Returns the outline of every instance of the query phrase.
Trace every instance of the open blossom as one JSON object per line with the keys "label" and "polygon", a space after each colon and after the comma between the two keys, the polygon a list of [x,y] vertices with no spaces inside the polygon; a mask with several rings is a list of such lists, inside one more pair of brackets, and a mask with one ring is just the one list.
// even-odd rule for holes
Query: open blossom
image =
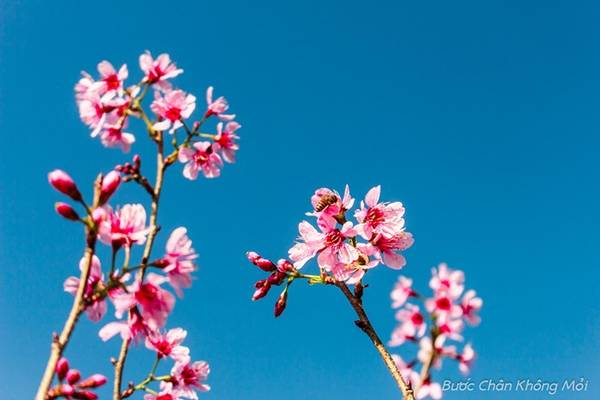
{"label": "open blossom", "polygon": [[425,319],[418,306],[411,304],[406,304],[404,308],[400,309],[396,314],[396,318],[399,322],[399,325],[393,330],[389,345],[392,346],[398,346],[402,344],[407,340],[414,340],[424,335],[426,328]]}
{"label": "open blossom", "polygon": [[158,91],[155,92],[155,99],[151,106],[151,110],[162,120],[153,125],[154,129],[162,131],[169,129],[169,134],[183,126],[182,120],[189,118],[196,106],[196,100],[195,96],[186,93],[181,90],[173,90],[163,94]]}
{"label": "open blossom", "polygon": [[[100,284],[102,284],[104,278],[101,267],[100,261],[96,255],[93,255],[91,262],[89,275],[84,294],[84,298],[91,299],[95,289]],[[86,313],[90,319],[95,322],[99,321],[105,314],[107,310],[106,300],[102,299],[103,300],[95,300],[85,308]],[[78,289],[80,281],[78,277],[71,276],[65,280],[64,285],[65,292],[75,295]],[[82,257],[79,264],[80,271],[84,269],[87,261],[86,257]]]}
{"label": "open blossom", "polygon": [[144,394],[144,400],[179,400],[180,396],[173,392],[172,384],[163,382],[161,385],[161,391],[156,394]]}
{"label": "open blossom", "polygon": [[100,80],[91,85],[90,90],[95,91],[102,95],[103,94],[112,91],[118,91],[123,89],[123,82],[128,76],[128,70],[126,65],[124,63],[117,71],[109,61],[103,61],[98,64],[97,68],[100,75]]}
{"label": "open blossom", "polygon": [[392,308],[398,308],[405,304],[405,303],[409,297],[415,295],[415,293],[412,288],[412,279],[400,275],[391,293],[392,304]]}
{"label": "open blossom", "polygon": [[344,213],[352,208],[354,204],[354,198],[351,197],[349,188],[346,184],[343,198],[335,191],[328,188],[321,188],[317,189],[311,198],[311,203],[313,207],[313,212],[306,214],[308,215],[317,217],[317,225],[320,226],[324,224],[327,225],[326,221],[343,215]]}
{"label": "open blossom", "polygon": [[458,318],[462,316],[462,310],[460,306],[455,303],[449,291],[439,291],[435,292],[433,297],[426,300],[425,302],[425,306],[428,312],[432,313],[439,318]]}
{"label": "open blossom", "polygon": [[161,54],[155,59],[154,59],[149,51],[147,51],[139,57],[140,68],[145,73],[144,81],[150,84],[156,84],[165,89],[169,87],[169,86],[165,80],[173,78],[184,72],[182,69],[178,69],[174,63],[171,60],[169,55],[165,53]]}
{"label": "open blossom", "polygon": [[476,314],[481,308],[483,304],[483,300],[476,296],[476,292],[473,290],[468,290],[463,296],[461,303],[463,318],[471,325],[478,325],[480,321],[480,317]]}
{"label": "open blossom", "polygon": [[197,361],[192,363],[176,363],[171,372],[171,382],[173,386],[173,391],[182,397],[194,400],[198,399],[196,391],[206,391],[210,390],[210,386],[202,382],[205,382],[210,372],[210,366],[204,361]]}
{"label": "open blossom", "polygon": [[126,121],[120,124],[119,118],[112,116],[107,117],[107,118],[98,132],[102,145],[108,148],[119,148],[124,153],[129,153],[131,146],[135,141],[135,136],[131,133],[123,131],[127,126]]}
{"label": "open blossom", "polygon": [[98,332],[99,336],[103,341],[107,341],[116,335],[120,335],[123,340],[130,340],[137,341],[141,338],[145,337],[154,330],[151,328],[140,314],[138,308],[132,308],[129,313],[129,318],[124,321],[116,321],[108,323]]}
{"label": "open blossom", "polygon": [[459,361],[459,370],[464,374],[468,374],[470,370],[472,364],[476,356],[475,352],[473,348],[469,342],[464,347],[462,353],[457,356],[457,358]]}
{"label": "open blossom", "polygon": [[400,269],[406,265],[406,261],[403,255],[398,253],[407,249],[415,242],[410,232],[400,232],[390,237],[380,234],[376,234],[369,242],[367,254],[373,256],[387,266],[393,269]]}
{"label": "open blossom", "polygon": [[356,233],[351,222],[346,222],[339,230],[336,226],[336,221],[332,218],[328,218],[322,227],[323,232],[318,232],[308,221],[303,221],[299,224],[300,242],[296,243],[289,251],[289,257],[294,263],[294,267],[298,269],[302,267],[305,263],[319,253],[317,260],[319,265],[324,268],[330,269],[338,262],[345,264],[350,264],[358,258],[359,254],[357,248],[348,243],[346,239],[354,237]]}
{"label": "open blossom", "polygon": [[376,233],[387,237],[392,237],[403,231],[405,223],[403,218],[405,210],[401,202],[383,203],[379,203],[381,187],[376,185],[366,193],[364,202],[361,200],[360,208],[355,213],[355,217],[359,223],[356,227],[357,232],[366,240],[370,240]]}
{"label": "open blossom", "polygon": [[134,244],[144,244],[150,229],[145,226],[146,222],[146,213],[144,207],[140,204],[127,204],[114,211],[109,207],[97,210],[105,210],[98,216],[101,220],[99,230],[99,237],[102,242],[116,247],[125,246],[130,247]]}
{"label": "open blossom", "polygon": [[229,105],[227,101],[223,96],[219,97],[213,101],[213,92],[214,88],[211,86],[207,88],[206,94],[207,110],[205,114],[205,119],[213,115],[224,121],[231,121],[236,118],[234,114],[223,114],[229,109]]}
{"label": "open blossom", "polygon": [[182,294],[182,288],[187,288],[191,286],[192,278],[191,273],[197,269],[194,261],[198,256],[192,246],[192,242],[187,235],[187,229],[183,227],[179,227],[172,232],[166,244],[166,253],[162,260],[166,266],[162,270],[167,273],[167,279],[181,298]]}
{"label": "open blossom", "polygon": [[121,318],[125,312],[130,310],[134,307],[141,306],[141,315],[150,328],[155,329],[162,327],[165,323],[168,316],[174,307],[175,299],[171,293],[161,287],[162,284],[166,282],[167,278],[154,273],[149,273],[143,283],[137,280],[127,287],[126,291],[122,289],[111,296],[115,309],[115,314],[117,318]]}
{"label": "open blossom", "polygon": [[148,335],[145,342],[146,347],[149,349],[157,352],[159,358],[168,357],[180,363],[185,363],[189,362],[189,348],[181,345],[181,344],[187,335],[186,331],[180,328],[170,329],[165,335],[158,332],[154,332]]}
{"label": "open blossom", "polygon": [[231,163],[235,163],[235,152],[239,149],[239,145],[234,141],[240,138],[234,133],[242,126],[233,120],[225,125],[221,122],[217,124],[217,134],[214,140],[214,147],[215,151],[219,151],[224,161]]}
{"label": "open blossom", "polygon": [[220,176],[220,169],[223,165],[221,158],[213,149],[210,142],[202,141],[194,143],[192,147],[184,147],[180,149],[178,157],[179,161],[186,164],[183,171],[183,176],[191,180],[195,180],[197,178],[199,171],[202,171],[205,177],[210,178],[214,178]]}
{"label": "open blossom", "polygon": [[419,387],[419,389],[415,395],[417,400],[423,399],[429,397],[434,400],[438,400],[442,398],[442,389],[440,384],[436,382],[432,382],[431,379],[426,379]]}
{"label": "open blossom", "polygon": [[449,269],[446,263],[440,263],[437,269],[432,267],[432,277],[429,283],[430,288],[435,292],[442,291],[447,292],[452,299],[457,299],[462,293],[464,289],[464,274],[462,271]]}

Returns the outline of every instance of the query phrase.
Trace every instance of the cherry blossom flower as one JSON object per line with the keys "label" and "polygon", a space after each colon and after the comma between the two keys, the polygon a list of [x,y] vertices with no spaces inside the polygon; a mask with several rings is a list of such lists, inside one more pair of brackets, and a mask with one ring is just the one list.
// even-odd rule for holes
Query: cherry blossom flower
{"label": "cherry blossom flower", "polygon": [[317,217],[317,225],[320,226],[329,224],[326,220],[331,220],[331,218],[340,218],[344,213],[352,208],[354,204],[354,198],[351,197],[349,188],[346,184],[343,198],[335,191],[328,188],[321,188],[317,189],[311,198],[311,203],[314,211],[306,215]]}
{"label": "cherry blossom flower", "polygon": [[433,313],[436,317],[441,318],[457,318],[462,316],[462,310],[460,306],[454,303],[454,299],[450,296],[450,292],[444,290],[442,291],[438,291],[434,293],[434,297],[430,298],[425,301],[425,306],[428,312]]}
{"label": "cherry blossom flower", "polygon": [[400,275],[391,293],[392,304],[392,308],[398,308],[405,304],[408,298],[416,294],[415,293],[412,288],[412,279]]}
{"label": "cherry blossom flower", "polygon": [[456,357],[459,361],[459,370],[465,375],[469,373],[472,364],[476,356],[475,352],[473,348],[469,342],[464,347],[462,353]]}
{"label": "cherry blossom flower", "polygon": [[[93,255],[91,262],[89,275],[84,294],[84,298],[91,299],[97,286],[103,284],[104,277],[102,272],[100,260],[96,255]],[[99,300],[97,299],[92,301],[92,303],[87,305],[85,310],[90,320],[97,322],[104,316],[107,310],[106,301],[103,299]],[[75,297],[80,281],[79,277],[71,276],[65,280],[63,285],[65,292],[69,293]],[[87,257],[82,257],[79,264],[79,269],[82,270],[86,267]]]}
{"label": "cherry blossom flower", "polygon": [[160,393],[156,394],[144,394],[144,400],[179,400],[180,396],[173,392],[172,384],[163,382],[161,384],[161,389]]}
{"label": "cherry blossom flower", "polygon": [[171,86],[165,80],[173,78],[184,72],[183,69],[178,69],[174,63],[171,60],[169,55],[165,53],[161,54],[155,59],[154,59],[149,51],[147,51],[139,57],[139,62],[141,70],[145,73],[144,82],[151,84],[156,84],[163,89],[167,89]]}
{"label": "cherry blossom flower", "polygon": [[432,267],[432,277],[429,283],[429,285],[435,292],[444,291],[448,293],[452,299],[457,299],[462,293],[464,289],[464,272],[457,270],[452,270],[444,263],[440,263],[437,269]]}
{"label": "cherry blossom flower", "polygon": [[90,90],[95,91],[102,95],[108,92],[115,91],[122,91],[124,81],[128,76],[128,71],[127,67],[124,63],[117,72],[109,61],[103,61],[98,64],[97,68],[100,75],[100,80],[91,84]]}
{"label": "cherry blossom flower", "polygon": [[400,232],[395,235],[390,237],[380,234],[376,234],[374,238],[371,239],[367,253],[373,256],[387,266],[393,269],[400,269],[406,265],[406,261],[403,255],[396,253],[407,249],[415,242],[410,232]]}
{"label": "cherry blossom flower", "polygon": [[418,382],[419,378],[419,374],[415,371],[413,369],[411,365],[406,363],[399,355],[395,354],[390,354],[393,360],[400,373],[405,381],[410,383],[414,386],[414,382]]}
{"label": "cherry blossom flower", "polygon": [[235,118],[235,114],[223,114],[229,109],[229,105],[227,101],[223,96],[219,97],[213,101],[213,92],[214,88],[211,86],[207,88],[206,94],[207,110],[205,113],[205,118],[208,118],[214,115],[220,119],[224,121],[231,121]]}
{"label": "cherry blossom flower", "polygon": [[456,319],[450,318],[450,314],[442,314],[436,316],[435,322],[441,335],[444,335],[451,339],[459,341],[464,340],[461,334],[464,327],[462,319]]}
{"label": "cherry blossom flower", "polygon": [[233,120],[225,125],[221,122],[217,124],[217,134],[214,140],[214,150],[220,152],[223,160],[229,163],[235,163],[235,152],[239,149],[239,145],[234,141],[240,138],[234,133],[242,126]]}
{"label": "cherry blossom flower", "polygon": [[439,383],[433,382],[429,379],[426,379],[419,388],[416,394],[416,399],[420,400],[429,397],[435,400],[438,400],[442,398],[442,391],[441,387]]}
{"label": "cherry blossom flower", "polygon": [[157,130],[164,131],[168,129],[171,134],[176,130],[183,126],[182,120],[189,118],[196,106],[196,100],[195,96],[186,93],[181,90],[173,90],[163,94],[157,91],[155,93],[155,99],[151,106],[151,110],[162,120],[154,124],[153,128]]}
{"label": "cherry blossom flower", "polygon": [[463,296],[461,303],[462,312],[465,319],[469,324],[475,326],[480,323],[480,317],[476,314],[481,308],[483,304],[482,298],[476,297],[476,292],[473,290],[468,290]]}
{"label": "cherry blossom flower", "polygon": [[145,345],[149,349],[157,352],[159,358],[170,357],[177,362],[182,363],[186,363],[190,361],[189,352],[189,348],[181,345],[181,344],[187,335],[186,331],[180,328],[176,328],[174,329],[170,329],[166,334],[162,334],[159,332],[150,333],[146,338]]}
{"label": "cherry blossom flower", "polygon": [[426,328],[425,319],[418,306],[408,303],[396,313],[396,318],[399,324],[392,333],[390,341],[387,343],[392,347],[401,345],[407,340],[414,340],[424,335]]}
{"label": "cherry blossom flower", "polygon": [[186,164],[183,171],[183,175],[188,179],[193,180],[197,179],[199,171],[202,171],[206,178],[214,178],[220,176],[220,169],[223,165],[221,158],[213,149],[210,142],[203,141],[194,143],[192,147],[184,147],[180,149],[178,157],[179,161]]}
{"label": "cherry blossom flower", "polygon": [[141,338],[145,337],[154,330],[149,326],[136,308],[132,308],[129,313],[129,318],[125,321],[116,321],[106,324],[99,332],[99,336],[103,341],[107,341],[118,334],[124,340],[130,340],[137,341]]}
{"label": "cherry blossom flower", "polygon": [[103,209],[105,214],[101,218],[99,229],[99,237],[102,242],[116,247],[125,246],[130,247],[134,244],[144,244],[147,236],[151,228],[146,228],[146,213],[144,207],[140,204],[127,204],[114,211],[106,205]]}
{"label": "cherry blossom flower", "polygon": [[360,208],[355,213],[355,217],[359,223],[356,227],[358,233],[366,240],[370,240],[374,234],[379,234],[388,237],[393,237],[404,230],[404,208],[401,202],[385,203],[379,203],[381,187],[376,185],[366,193],[364,202],[361,201]]}
{"label": "cherry blossom flower", "polygon": [[102,128],[99,133],[99,135],[102,145],[108,148],[119,148],[124,153],[129,153],[132,145],[135,141],[135,136],[131,133],[123,131],[124,127],[118,124],[104,124]]}
{"label": "cherry blossom flower", "polygon": [[204,361],[197,361],[192,363],[176,363],[171,372],[171,382],[173,385],[173,391],[182,397],[194,400],[198,399],[196,391],[210,391],[210,386],[203,383],[207,378],[210,372],[210,366]]}
{"label": "cherry blossom flower", "polygon": [[166,244],[166,253],[162,260],[166,266],[162,270],[167,273],[167,279],[178,295],[182,298],[182,288],[187,288],[191,286],[192,278],[190,274],[196,270],[196,266],[194,262],[198,255],[192,247],[192,242],[187,235],[187,229],[183,227],[179,227],[172,232]]}

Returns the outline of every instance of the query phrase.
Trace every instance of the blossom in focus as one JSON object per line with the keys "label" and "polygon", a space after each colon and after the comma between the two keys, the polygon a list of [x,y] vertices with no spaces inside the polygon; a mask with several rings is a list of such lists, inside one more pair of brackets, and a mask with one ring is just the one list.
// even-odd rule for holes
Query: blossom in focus
{"label": "blossom in focus", "polygon": [[56,169],[48,174],[48,180],[52,187],[59,192],[67,196],[76,201],[82,201],[82,196],[77,187],[73,179],[65,172],[61,170]]}
{"label": "blossom in focus", "polygon": [[235,152],[239,149],[239,145],[234,141],[240,138],[234,133],[242,126],[233,120],[225,125],[221,122],[217,124],[217,133],[215,137],[213,146],[215,151],[219,151],[223,159],[223,160],[229,163],[235,163]]}
{"label": "blossom in focus", "polygon": [[139,61],[140,69],[145,73],[144,82],[151,84],[155,84],[164,89],[168,89],[169,85],[165,80],[173,78],[184,72],[182,69],[178,69],[174,63],[171,60],[169,55],[165,53],[161,54],[155,59],[154,59],[149,51],[147,51],[139,57]]}
{"label": "blossom in focus", "polygon": [[328,188],[318,188],[311,197],[311,204],[313,207],[313,212],[306,214],[308,215],[317,217],[317,226],[328,225],[325,220],[329,220],[332,218],[341,217],[344,213],[352,208],[354,204],[354,198],[351,198],[349,186],[346,184],[343,198],[335,191]]}
{"label": "blossom in focus", "polygon": [[403,231],[398,233],[393,236],[389,237],[382,234],[376,234],[375,237],[370,240],[368,254],[373,256],[387,266],[393,269],[400,269],[406,265],[406,261],[403,255],[398,253],[407,249],[414,243],[414,240],[411,233]]}
{"label": "blossom in focus", "polygon": [[203,382],[207,379],[210,372],[210,366],[204,361],[197,361],[192,363],[176,363],[171,372],[171,378],[170,380],[173,386],[173,392],[177,393],[179,396],[194,400],[198,399],[196,391],[209,391],[211,387]]}
{"label": "blossom in focus", "polygon": [[99,237],[102,242],[116,247],[125,246],[130,247],[134,244],[141,244],[145,243],[146,237],[151,228],[146,227],[146,213],[144,207],[140,204],[127,204],[114,211],[106,205],[102,210],[105,212],[101,213],[99,231]]}
{"label": "blossom in focus", "polygon": [[[96,255],[93,255],[91,262],[88,280],[84,292],[84,298],[90,301],[97,286],[103,284],[104,277],[102,272],[100,260]],[[104,299],[100,300],[96,299],[86,306],[86,313],[90,319],[95,322],[99,321],[105,314],[107,310],[107,305]],[[71,276],[65,280],[63,285],[65,292],[69,293],[75,296],[80,282],[79,277]],[[81,271],[86,267],[87,259],[85,256],[80,259],[79,268]]]}
{"label": "blossom in focus", "polygon": [[399,233],[403,232],[405,223],[403,218],[405,210],[401,202],[383,203],[379,203],[381,187],[376,186],[369,190],[365,197],[365,201],[361,201],[360,208],[355,213],[355,217],[359,223],[356,227],[357,232],[366,240],[370,240],[376,233],[387,237],[393,237]]}
{"label": "blossom in focus", "polygon": [[199,172],[201,170],[206,178],[214,178],[220,176],[220,169],[223,165],[223,162],[221,158],[213,149],[210,142],[202,141],[194,143],[192,147],[182,147],[179,151],[178,157],[179,161],[186,164],[184,167],[183,174],[187,179],[196,180]]}
{"label": "blossom in focus", "polygon": [[126,65],[124,63],[117,71],[109,61],[103,61],[98,64],[97,68],[100,75],[100,80],[91,85],[89,90],[97,92],[102,95],[108,92],[122,90],[124,81],[128,76],[128,70]]}
{"label": "blossom in focus", "polygon": [[172,133],[179,128],[183,126],[182,120],[189,118],[195,108],[196,97],[190,94],[187,94],[181,90],[172,90],[165,94],[155,91],[155,100],[151,105],[151,109],[161,120],[153,125],[154,129],[162,131],[169,129],[169,133]]}
{"label": "blossom in focus", "polygon": [[180,328],[171,329],[164,334],[157,332],[150,333],[146,338],[145,345],[149,349],[157,352],[159,358],[170,357],[177,362],[181,363],[185,363],[189,362],[189,348],[181,345],[181,344],[187,335],[186,331]]}
{"label": "blossom in focus", "polygon": [[215,115],[220,119],[224,121],[231,121],[236,118],[234,114],[223,114],[229,109],[229,105],[226,99],[222,96],[217,98],[218,99],[213,100],[213,94],[214,88],[211,86],[207,88],[206,94],[207,110],[205,113],[205,118]]}
{"label": "blossom in focus", "polygon": [[198,256],[192,246],[192,242],[187,235],[187,229],[183,227],[179,227],[172,232],[166,244],[166,253],[162,260],[166,266],[162,269],[167,275],[167,279],[178,295],[182,297],[182,288],[187,288],[191,286],[192,279],[191,274],[197,269],[194,261]]}
{"label": "blossom in focus", "polygon": [[405,304],[405,303],[409,297],[415,295],[415,293],[412,288],[412,279],[400,275],[391,293],[392,304],[392,308],[398,308]]}
{"label": "blossom in focus", "polygon": [[124,321],[114,321],[107,324],[99,330],[99,337],[104,341],[106,341],[119,334],[122,340],[131,340],[136,341],[143,337],[145,337],[154,330],[146,322],[140,314],[137,308],[132,308],[129,313],[129,318]]}

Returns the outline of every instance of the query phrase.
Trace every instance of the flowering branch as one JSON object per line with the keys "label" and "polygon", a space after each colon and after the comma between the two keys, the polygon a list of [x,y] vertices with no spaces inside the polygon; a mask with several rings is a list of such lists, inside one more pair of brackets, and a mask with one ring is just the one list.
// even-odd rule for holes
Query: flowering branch
{"label": "flowering branch", "polygon": [[[92,129],[91,137],[99,137],[104,147],[117,147],[127,153],[136,139],[133,134],[125,131],[131,118],[138,118],[145,124],[149,139],[156,144],[156,178],[153,186],[142,173],[140,155],[135,155],[132,162],[121,165],[96,181],[93,205],[88,205],[83,199],[73,180],[64,172],[57,170],[48,175],[50,182],[55,189],[83,206],[87,215],[82,218],[70,204],[56,203],[56,212],[67,220],[83,223],[86,228],[87,248],[80,264],[81,276],[68,278],[64,283],[65,291],[74,295],[73,307],[62,332],[53,342],[51,354],[35,400],[51,400],[56,398],[94,400],[98,396],[87,389],[104,385],[106,377],[94,375],[95,379],[81,381],[77,371],[73,372],[61,357],[81,314],[85,312],[93,323],[101,320],[107,312],[107,299],[113,304],[117,321],[110,322],[100,329],[99,336],[104,342],[118,334],[122,340],[118,357],[112,361],[114,366],[113,399],[120,400],[138,391],[146,392],[145,400],[164,399],[197,398],[196,391],[208,391],[210,386],[203,384],[211,370],[205,361],[192,362],[189,349],[181,344],[188,332],[180,328],[163,331],[175,302],[175,296],[161,285],[168,283],[178,296],[182,298],[182,290],[191,286],[197,255],[184,227],[175,228],[168,239],[164,256],[149,261],[159,229],[158,212],[165,174],[168,167],[178,161],[184,164],[183,176],[194,181],[201,172],[207,178],[218,178],[224,162],[233,163],[238,149],[236,130],[242,126],[233,120],[235,115],[225,114],[229,106],[224,97],[212,98],[213,88],[209,87],[206,94],[207,107],[199,122],[194,123],[195,134],[190,135],[186,124],[196,107],[196,97],[173,87],[170,80],[183,72],[163,53],[155,59],[147,52],[140,56],[140,67],[145,75],[138,84],[126,88],[124,83],[129,73],[125,64],[118,71],[106,60],[98,64],[99,80],[85,72],[75,87],[76,99],[82,121]],[[136,385],[131,384],[122,392],[124,369],[131,345],[144,341],[147,348],[156,354],[156,360],[149,375]],[[145,208],[140,204],[127,204],[114,210],[108,203],[122,182],[135,182],[151,197],[151,208],[147,226]],[[111,247],[110,267],[105,278],[100,259],[94,254],[97,240]],[[218,119],[216,134],[207,137],[211,141],[201,141],[197,130],[209,119]],[[174,364],[169,373],[161,376],[155,374],[162,358],[171,358]],[[140,262],[130,267],[131,250],[134,245],[145,245]],[[143,109],[142,102],[150,90],[155,94],[150,108],[155,118]],[[177,143],[176,132],[185,127],[188,138],[181,144]],[[172,135],[173,151],[165,149],[167,133]],[[157,391],[148,386],[152,383],[160,384]],[[146,273],[151,266],[156,272]],[[50,388],[55,377],[58,383]]]}

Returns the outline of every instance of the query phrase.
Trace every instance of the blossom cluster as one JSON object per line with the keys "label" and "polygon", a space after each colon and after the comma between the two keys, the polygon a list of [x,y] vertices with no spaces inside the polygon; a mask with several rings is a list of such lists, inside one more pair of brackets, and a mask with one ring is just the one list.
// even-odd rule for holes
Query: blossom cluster
{"label": "blossom cluster", "polygon": [[[480,320],[478,313],[484,303],[474,290],[465,291],[463,271],[450,269],[446,264],[442,263],[437,268],[433,268],[429,286],[432,291],[432,296],[425,298],[414,290],[412,279],[400,275],[391,293],[392,308],[397,309],[396,315],[397,325],[391,335],[388,345],[392,347],[400,346],[406,342],[413,342],[418,344],[417,358],[407,363],[397,354],[391,355],[405,380],[417,389],[415,398],[420,399],[428,397],[439,399],[443,396],[440,384],[433,381],[430,372],[431,367],[440,369],[444,358],[456,360],[460,371],[467,374],[475,357],[475,351],[470,343],[466,343],[459,352],[455,344],[449,344],[449,341],[462,342],[465,323],[474,326],[479,324]],[[422,306],[411,303],[408,299],[421,300]],[[419,362],[422,366],[422,373],[416,372]]]}
{"label": "blossom cluster", "polygon": [[[223,96],[214,98],[212,85],[206,89],[206,108],[197,120],[193,122],[192,115],[196,108],[196,100],[195,96],[173,86],[171,80],[183,73],[183,69],[177,67],[168,54],[162,54],[155,58],[148,51],[139,57],[139,66],[143,75],[138,83],[129,86],[125,85],[130,73],[126,64],[122,65],[118,70],[108,61],[102,61],[97,65],[98,74],[97,78],[84,71],[80,80],[75,86],[75,96],[81,120],[90,128],[92,137],[99,137],[103,146],[120,148],[124,152],[129,152],[136,139],[135,135],[129,131],[129,122],[132,116],[143,119],[153,133],[166,131],[173,136],[172,141],[176,150],[175,157],[184,165],[183,175],[193,181],[201,171],[206,178],[218,177],[225,162],[234,164],[236,152],[239,148],[237,130],[242,126],[235,120],[235,115],[227,113],[230,105]],[[157,119],[151,122],[142,106],[142,102],[149,90],[153,91],[153,100],[149,109]],[[200,127],[213,116],[218,122],[213,133],[200,132]],[[180,143],[177,137],[178,130],[185,130],[186,138]]]}
{"label": "blossom cluster", "polygon": [[[281,259],[276,264],[254,252],[249,252],[246,257],[261,269],[272,274],[267,279],[259,280],[255,285],[254,300],[264,297],[274,285],[280,285],[287,279],[288,284],[279,297],[275,307],[275,315],[279,316],[285,307],[287,298],[287,287],[296,278],[309,278],[310,283],[331,283],[335,281],[353,285],[359,283],[368,270],[382,264],[394,269],[400,269],[407,263],[401,253],[413,244],[412,234],[405,230],[404,208],[401,202],[380,202],[381,186],[376,186],[370,189],[358,207],[352,212],[355,200],[350,193],[350,188],[346,186],[343,195],[329,188],[321,188],[316,190],[311,198],[312,209],[306,215],[315,218],[317,227],[305,220],[299,223],[299,239],[288,251],[288,259]],[[301,275],[300,271],[307,262],[315,257],[320,271],[320,276]]]}

